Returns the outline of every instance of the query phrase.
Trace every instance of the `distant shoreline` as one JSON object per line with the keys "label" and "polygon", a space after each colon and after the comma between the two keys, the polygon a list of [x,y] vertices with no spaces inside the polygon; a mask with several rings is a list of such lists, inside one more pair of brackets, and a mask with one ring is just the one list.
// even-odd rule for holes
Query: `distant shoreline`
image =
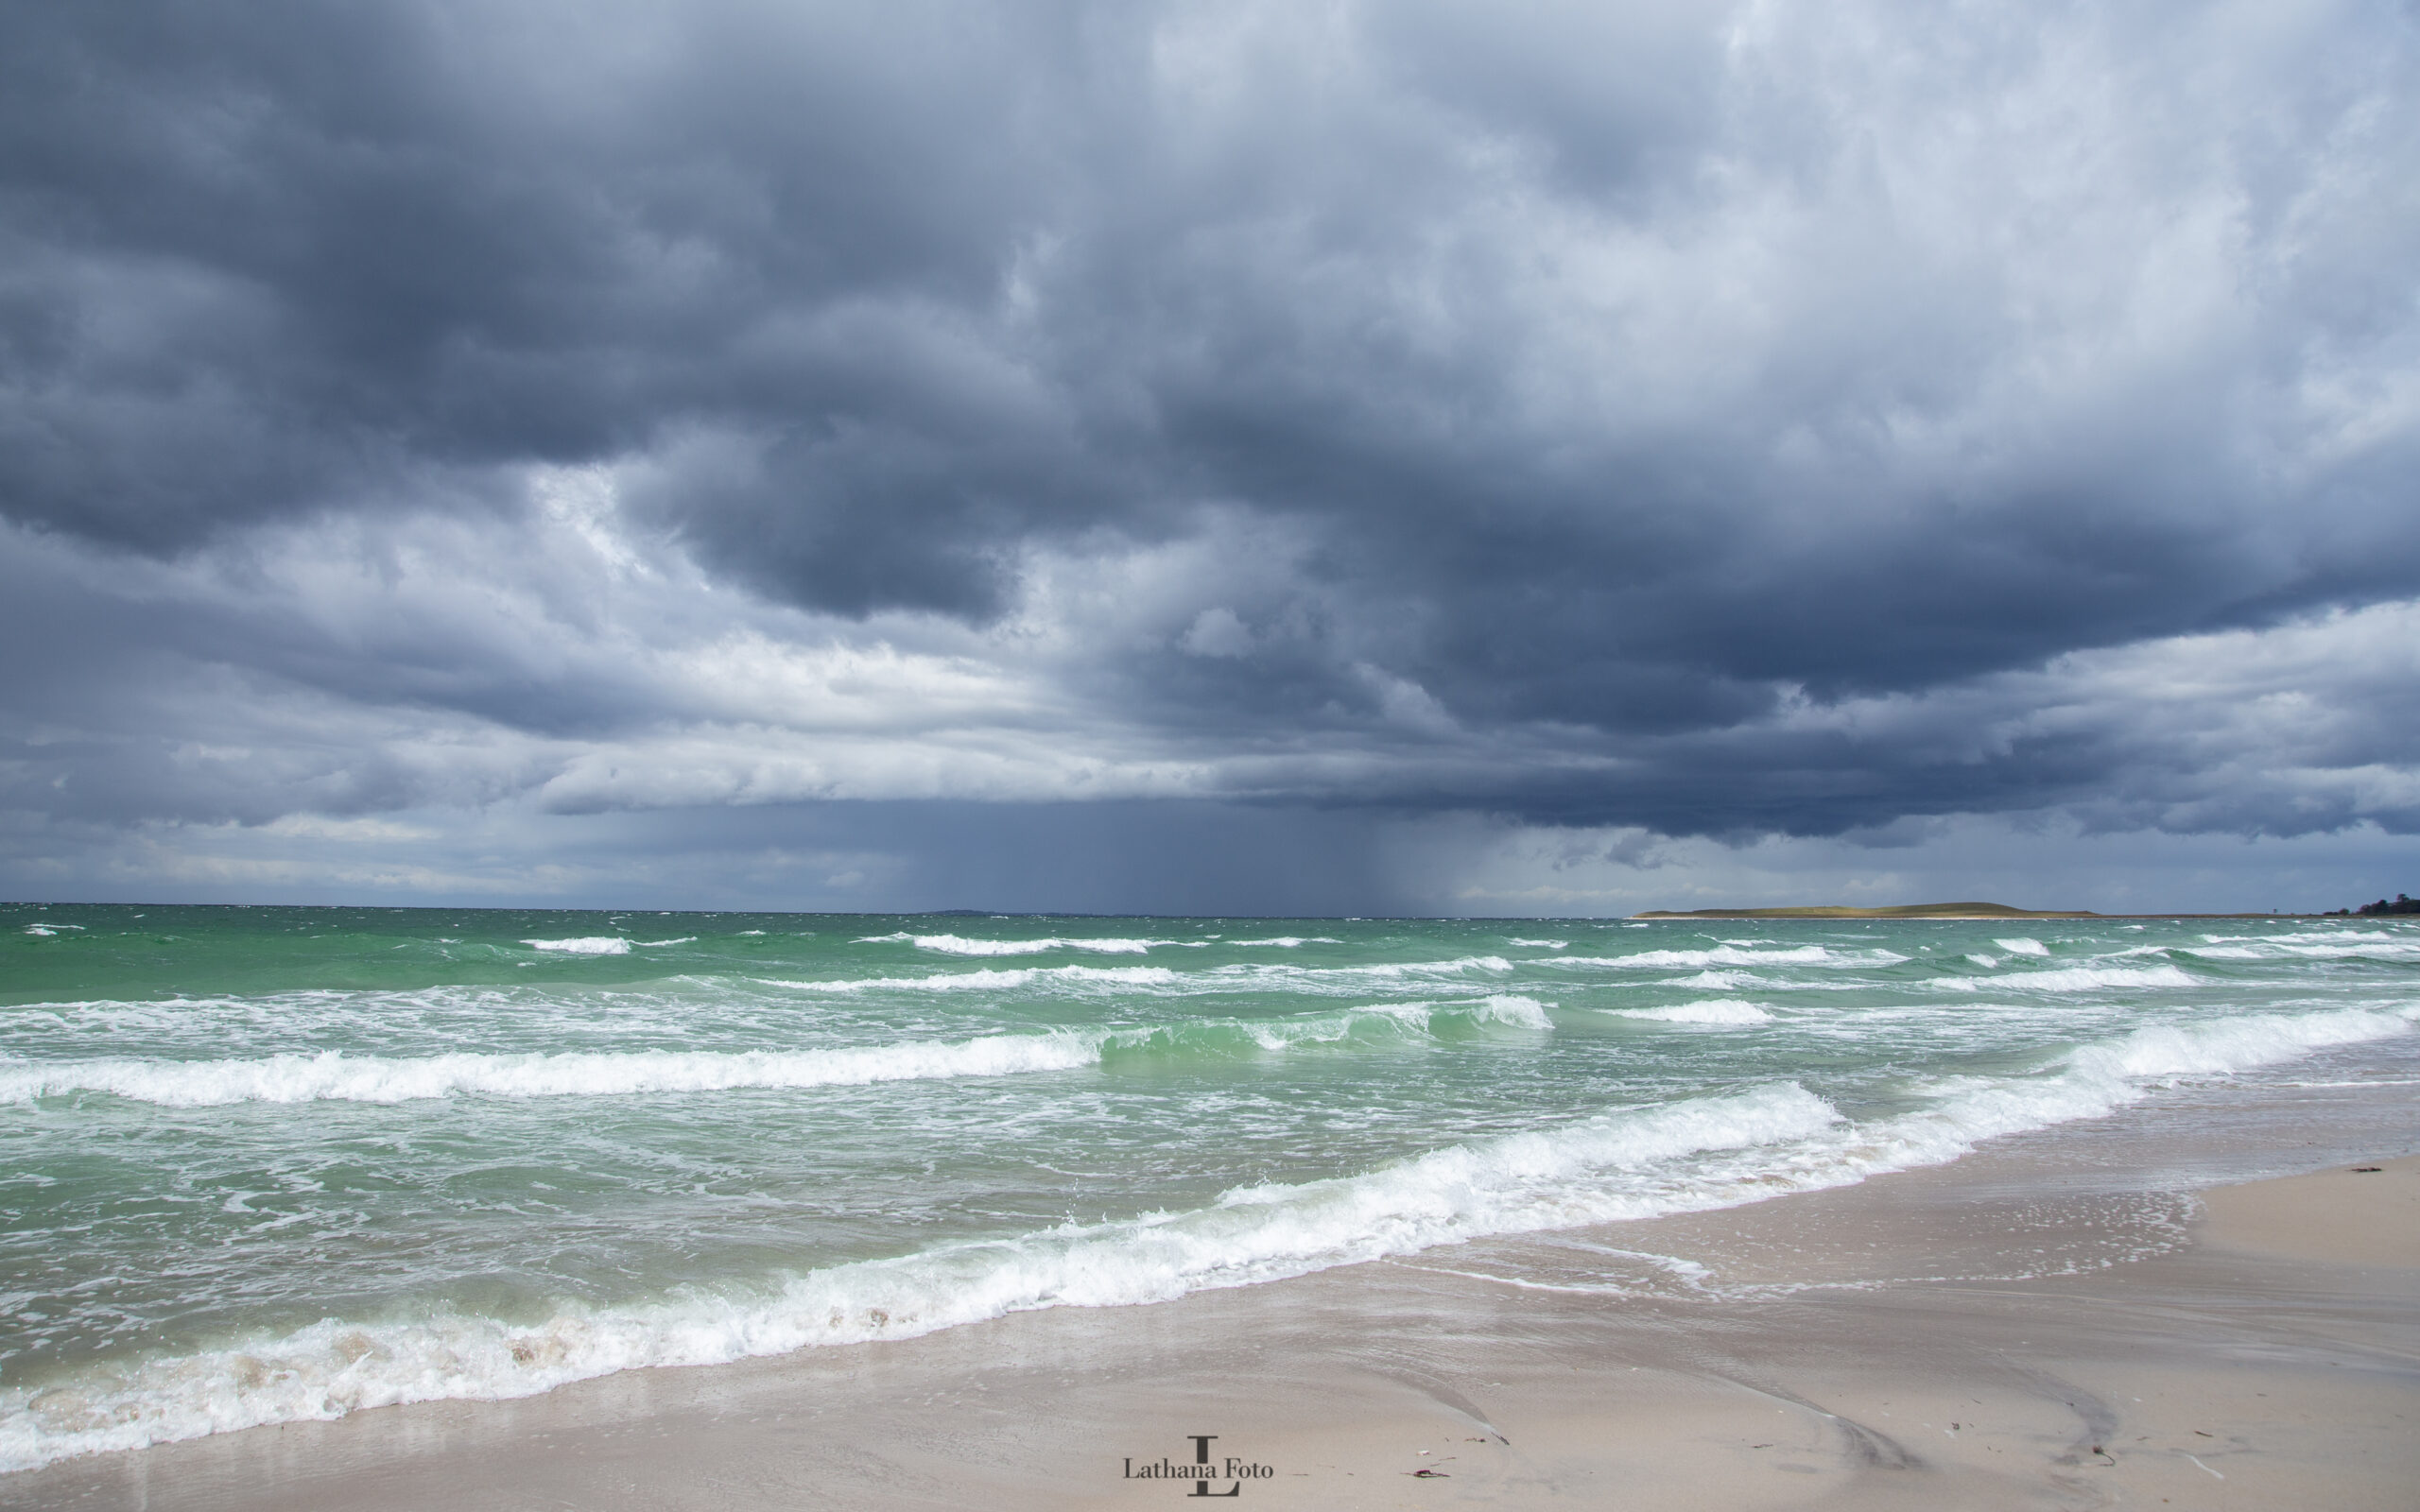
{"label": "distant shoreline", "polygon": [[1717,908],[1688,911],[1651,910],[1629,916],[1636,920],[1754,919],[1932,919],[1954,920],[2217,919],[2280,919],[2322,916],[2263,912],[2103,914],[2085,910],[2031,910],[1980,902],[1916,904],[1876,908],[1838,905],[1809,905],[1763,908]]}

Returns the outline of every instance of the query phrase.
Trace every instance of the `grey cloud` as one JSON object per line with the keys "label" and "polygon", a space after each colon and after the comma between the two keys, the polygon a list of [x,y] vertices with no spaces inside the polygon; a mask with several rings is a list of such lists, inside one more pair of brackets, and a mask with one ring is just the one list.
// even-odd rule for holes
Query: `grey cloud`
{"label": "grey cloud", "polygon": [[[1024,771],[1053,740],[1128,774],[1194,763],[1201,795],[1398,813],[1470,809],[1675,834],[1883,834],[1907,816],[2065,808],[2097,823],[2283,833],[2410,819],[2410,702],[2354,664],[2304,671],[2330,737],[2085,689],[2058,658],[2107,654],[2420,596],[2420,332],[2415,25],[2401,8],[1990,16],[1880,3],[1823,16],[1753,6],[1113,7],[631,5],[512,10],[395,4],[8,9],[0,36],[0,511],[17,523],[23,634],[82,637],[54,666],[6,673],[16,800],[44,813],[209,820],[526,800],[596,750],[700,768],[583,782],[581,805],[794,791],[741,764],[846,787],[811,718],[708,706],[639,655],[735,635],[914,640],[1051,690],[1049,708],[998,715]],[[528,478],[549,466],[611,475],[610,528],[695,579],[619,599],[538,523]],[[355,529],[356,616],[312,610],[284,539]],[[43,551],[120,567],[45,583]],[[182,746],[262,751],[248,764],[177,763]]]}
{"label": "grey cloud", "polygon": [[1014,136],[966,130],[970,118],[1014,116],[1026,39],[1050,33],[1046,16],[1015,30],[964,8],[894,8],[883,27],[837,10],[709,8],[683,20],[636,6],[479,16],[441,5],[351,7],[134,7],[103,15],[14,9],[0,149],[20,275],[9,291],[10,475],[0,481],[10,514],[143,548],[185,545],[228,522],[359,505],[455,468],[618,455],[701,414],[811,422],[838,381],[826,365],[764,349],[765,329],[835,301],[906,290],[958,300],[991,284],[998,245],[1022,215]]}
{"label": "grey cloud", "polygon": [[[581,814],[851,802],[874,810],[955,797],[1023,807],[1094,799],[1222,804],[1244,831],[1309,803],[1367,829],[1446,806],[1578,827],[1641,826],[1664,835],[1833,834],[1881,847],[1921,816],[2065,810],[2092,830],[2152,828],[2295,835],[2367,823],[2396,833],[2420,829],[2420,781],[2408,757],[2420,740],[2420,610],[2408,604],[2288,626],[2079,653],[2045,669],[1826,703],[1798,695],[1723,729],[1605,733],[1575,726],[1469,723],[1370,662],[1330,678],[1331,625],[1235,614],[1246,654],[1146,658],[1201,673],[1154,689],[1137,685],[1128,645],[1183,639],[1204,616],[1169,612],[1159,582],[1196,584],[1200,563],[1172,547],[1173,566],[1079,558],[1048,591],[1076,608],[982,632],[907,616],[860,627],[740,600],[678,565],[632,566],[615,543],[586,551],[572,522],[473,526],[441,515],[365,533],[324,526],[278,546],[145,568],[35,537],[0,555],[0,627],[19,653],[0,668],[0,807],[89,823],[268,824],[298,813],[354,816],[429,808]],[[1289,642],[1303,644],[1288,689],[1245,686]],[[1296,704],[1284,722],[1236,722],[1229,711],[1243,697]],[[1191,719],[1137,717],[1189,703]]]}

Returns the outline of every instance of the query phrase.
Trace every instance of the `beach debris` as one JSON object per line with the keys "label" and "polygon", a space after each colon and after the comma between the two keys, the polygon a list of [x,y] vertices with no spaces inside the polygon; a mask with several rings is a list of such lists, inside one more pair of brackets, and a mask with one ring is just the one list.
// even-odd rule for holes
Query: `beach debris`
{"label": "beach debris", "polygon": [[2382,1171],[2382,1167],[2372,1165],[2370,1166],[2359,1166],[2352,1168],[2354,1174],[2375,1174]]}
{"label": "beach debris", "polygon": [[1450,1478],[1447,1472],[1432,1468],[1423,1468],[1406,1473],[1415,1478]]}

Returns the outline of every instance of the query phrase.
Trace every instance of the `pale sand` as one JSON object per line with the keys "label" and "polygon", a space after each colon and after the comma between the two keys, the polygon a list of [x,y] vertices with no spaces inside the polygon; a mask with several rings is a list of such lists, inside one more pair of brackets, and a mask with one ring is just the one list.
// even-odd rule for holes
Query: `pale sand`
{"label": "pale sand", "polygon": [[[1189,1461],[1197,1433],[1274,1474],[1243,1483],[1236,1507],[1998,1508],[2134,1507],[2395,1509],[2420,1502],[2420,1158],[2212,1191],[2189,1244],[2154,1257],[2043,1280],[1908,1280],[2083,1263],[2161,1230],[2159,1204],[2044,1197],[2045,1156],[2019,1143],[1946,1168],[1713,1214],[1600,1228],[1579,1240],[1699,1260],[1728,1283],[1793,1273],[1862,1283],[1717,1300],[1670,1284],[1650,1297],[1529,1289],[1456,1271],[1539,1277],[1575,1235],[1467,1246],[1153,1307],[1033,1314],[918,1340],[707,1369],[633,1373],[513,1403],[436,1403],[78,1461],[0,1480],[9,1506],[170,1508],[1172,1508],[1184,1483],[1123,1478],[1127,1462]],[[2420,1145],[2408,1118],[2393,1149]]]}

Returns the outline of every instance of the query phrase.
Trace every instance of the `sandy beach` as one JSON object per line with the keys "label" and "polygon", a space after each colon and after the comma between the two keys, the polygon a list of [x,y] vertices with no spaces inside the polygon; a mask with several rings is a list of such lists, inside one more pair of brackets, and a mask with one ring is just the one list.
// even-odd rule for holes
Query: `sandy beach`
{"label": "sandy beach", "polygon": [[[633,1372],[513,1402],[435,1402],[60,1463],[0,1481],[9,1506],[153,1509],[1152,1507],[1190,1499],[1206,1453],[1212,1497],[1271,1507],[1599,1506],[1682,1508],[2410,1507],[2420,1469],[2420,1137],[2407,1108],[2375,1103],[2300,1154],[2325,1169],[2200,1192],[2126,1189],[2104,1173],[2165,1159],[2154,1120],[2118,1121],[2091,1136],[2007,1141],[1955,1165],[1715,1212],[1468,1246],[1149,1307],[1044,1311],[913,1340],[700,1369]],[[1600,1278],[1611,1257],[1636,1256],[1633,1282],[1563,1284],[1556,1257],[1585,1251]],[[2347,1132],[2376,1142],[2377,1158],[2341,1158]]]}
{"label": "sandy beach", "polygon": [[2420,1508],[2420,0],[2198,6],[1201,4],[1195,0],[630,0],[561,6],[433,0],[0,4],[0,1512],[1116,1512],[1158,1508]]}

